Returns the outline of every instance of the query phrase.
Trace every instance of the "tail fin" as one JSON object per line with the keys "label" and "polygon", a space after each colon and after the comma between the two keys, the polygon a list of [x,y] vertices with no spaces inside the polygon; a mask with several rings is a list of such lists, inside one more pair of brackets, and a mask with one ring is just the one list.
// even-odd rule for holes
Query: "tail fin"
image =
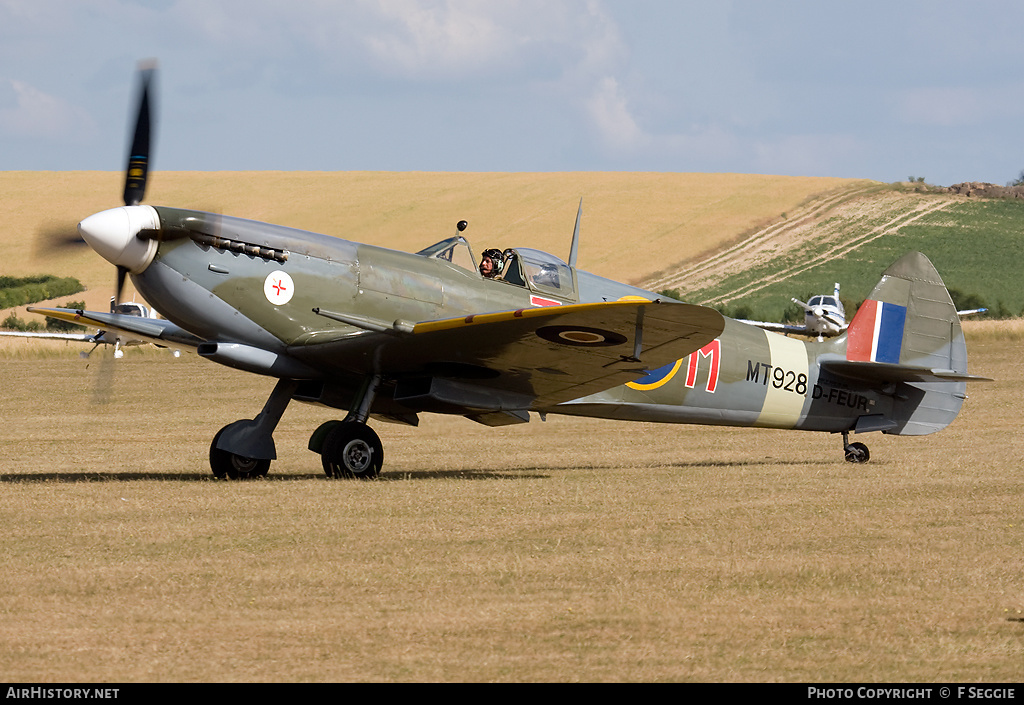
{"label": "tail fin", "polygon": [[847,360],[854,361],[889,363],[945,370],[967,374],[967,353],[957,311],[940,276],[926,256],[918,252],[911,252],[899,259],[884,272],[881,280],[857,312],[848,330]]}
{"label": "tail fin", "polygon": [[941,430],[955,419],[966,396],[966,380],[981,379],[967,374],[967,350],[957,311],[943,282],[931,262],[920,252],[912,252],[902,257],[884,272],[881,280],[858,310],[846,333],[846,361],[831,361],[822,363],[830,372],[873,385],[890,385],[894,404],[886,419],[875,419],[875,429],[899,435],[921,435]]}

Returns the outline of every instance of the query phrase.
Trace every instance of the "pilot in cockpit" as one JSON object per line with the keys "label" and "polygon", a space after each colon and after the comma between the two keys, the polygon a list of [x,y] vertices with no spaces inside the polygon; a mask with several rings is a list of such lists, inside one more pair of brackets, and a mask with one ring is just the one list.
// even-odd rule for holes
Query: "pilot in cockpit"
{"label": "pilot in cockpit", "polygon": [[490,279],[499,278],[503,269],[504,262],[501,251],[497,249],[492,248],[485,250],[482,254],[482,258],[479,267],[479,271],[484,278]]}

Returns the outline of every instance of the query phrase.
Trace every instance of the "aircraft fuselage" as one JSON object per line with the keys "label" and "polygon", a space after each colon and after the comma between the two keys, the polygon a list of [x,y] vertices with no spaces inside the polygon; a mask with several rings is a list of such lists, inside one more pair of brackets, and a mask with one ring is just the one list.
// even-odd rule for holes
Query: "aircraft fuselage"
{"label": "aircraft fuselage", "polygon": [[570,414],[660,422],[780,428],[838,432],[849,429],[853,420],[866,415],[883,414],[891,411],[892,397],[866,385],[859,389],[849,381],[823,374],[816,361],[823,355],[842,359],[845,353],[845,338],[821,342],[798,340],[728,319],[720,338],[686,358],[654,371],[646,376],[613,389],[560,405],[555,411]]}
{"label": "aircraft fuselage", "polygon": [[[87,321],[113,333],[191,349],[214,362],[279,379],[258,415],[222,426],[209,445],[210,468],[216,477],[244,478],[265,476],[276,453],[273,434],[291,400],[348,410],[343,419],[323,422],[308,440],[328,477],[377,478],[384,463],[383,443],[367,422],[371,417],[415,425],[420,412],[460,414],[488,426],[528,422],[529,412],[579,414],[618,419],[840,431],[847,461],[866,462],[868,447],[848,441],[849,432],[931,433],[951,423],[965,398],[966,350],[957,312],[936,270],[922,253],[909,253],[889,267],[843,336],[827,343],[800,342],[724,317],[712,308],[668,300],[650,292],[579,271],[554,256],[533,249],[487,250],[483,272],[500,271],[500,280],[482,275],[467,241],[458,235],[411,254],[275,225],[183,209],[143,205],[150,159],[150,90],[155,67],[147,64],[139,72],[140,92],[122,199],[124,206],[91,215],[79,223],[80,237],[117,269],[115,304],[129,273],[137,290],[166,320],[145,321],[136,316],[68,309],[37,309],[60,320]],[[582,203],[570,247],[569,263],[575,265]]]}
{"label": "aircraft fuselage", "polygon": [[[187,226],[194,235],[162,242],[151,264],[132,278],[139,292],[167,318],[212,343],[199,348],[199,353],[219,362],[270,375],[331,380],[341,389],[351,388],[360,377],[373,373],[376,348],[360,344],[368,329],[486,312],[641,296],[653,299],[657,294],[574,270],[568,296],[505,282],[482,279],[476,271],[444,259],[411,254],[264,223],[171,208],[157,208],[165,230]],[[798,340],[728,319],[721,335],[702,349],[626,384],[550,408],[544,412],[643,421],[765,427],[841,432],[863,417],[892,417],[895,391],[821,373],[818,359],[845,357],[846,337],[820,342]],[[326,339],[335,341],[338,353],[329,364],[304,364],[303,348]],[[335,389],[322,400],[337,406],[348,402],[346,394]],[[258,358],[247,357],[240,343],[260,352]],[[395,411],[385,394],[378,403]],[[231,347],[216,348],[216,341],[227,341]]]}

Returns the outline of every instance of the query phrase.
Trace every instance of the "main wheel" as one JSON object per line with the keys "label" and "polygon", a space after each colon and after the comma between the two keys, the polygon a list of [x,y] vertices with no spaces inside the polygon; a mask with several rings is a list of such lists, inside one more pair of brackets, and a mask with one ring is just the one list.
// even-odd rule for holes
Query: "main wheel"
{"label": "main wheel", "polygon": [[869,450],[865,444],[859,442],[855,442],[848,445],[845,449],[845,458],[847,462],[858,463],[864,463],[868,461],[870,456]]}
{"label": "main wheel", "polygon": [[271,461],[270,459],[255,459],[242,456],[217,448],[217,443],[223,429],[215,435],[211,444],[209,457],[211,469],[215,477],[222,479],[226,477],[233,479],[247,479],[265,476],[268,473]]}
{"label": "main wheel", "polygon": [[383,449],[381,441],[373,429],[363,423],[353,422],[345,422],[338,425],[330,431],[324,441],[321,453],[322,463],[325,474],[329,477],[342,478],[373,479],[378,476],[383,464]]}

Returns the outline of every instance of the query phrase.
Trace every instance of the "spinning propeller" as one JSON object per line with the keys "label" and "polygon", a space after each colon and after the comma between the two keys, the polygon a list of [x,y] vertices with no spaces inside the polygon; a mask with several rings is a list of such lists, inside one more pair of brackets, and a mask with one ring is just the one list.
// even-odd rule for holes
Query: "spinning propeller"
{"label": "spinning propeller", "polygon": [[127,276],[131,271],[141,271],[147,263],[157,244],[157,240],[165,235],[160,229],[159,217],[153,208],[140,205],[145,195],[152,149],[152,137],[155,120],[153,110],[156,70],[155,60],[139,64],[136,94],[137,109],[127,160],[123,198],[125,207],[111,209],[88,217],[79,223],[75,234],[59,224],[47,223],[37,233],[37,256],[77,247],[86,244],[103,257],[115,265],[117,271],[114,293],[115,305],[120,303]]}
{"label": "spinning propeller", "polygon": [[[126,206],[137,206],[142,202],[146,189],[152,145],[151,130],[153,123],[151,108],[151,87],[154,81],[156,70],[155,60],[140,64],[138,74],[138,105],[135,124],[127,162],[123,199]],[[117,275],[115,291],[115,304],[119,304],[129,268],[121,264],[117,264]],[[79,228],[81,233],[82,227],[80,223]]]}
{"label": "spinning propeller", "polygon": [[139,92],[137,115],[127,163],[125,185],[123,198],[125,205],[138,205],[144,198],[148,174],[151,148],[151,125],[152,127],[150,89],[155,77],[156,67],[155,62],[148,62],[139,66]]}
{"label": "spinning propeller", "polygon": [[[136,93],[137,106],[125,173],[125,183],[123,195],[124,207],[113,208],[90,216],[78,223],[77,233],[71,234],[68,229],[52,223],[44,225],[38,233],[37,247],[51,253],[86,244],[116,267],[116,279],[111,308],[120,304],[127,276],[132,271],[142,271],[151,258],[162,235],[158,214],[152,207],[140,205],[145,196],[152,149],[152,137],[155,120],[153,110],[156,70],[156,61],[139,63]],[[110,400],[113,370],[104,356],[98,375],[93,400],[102,403]]]}

